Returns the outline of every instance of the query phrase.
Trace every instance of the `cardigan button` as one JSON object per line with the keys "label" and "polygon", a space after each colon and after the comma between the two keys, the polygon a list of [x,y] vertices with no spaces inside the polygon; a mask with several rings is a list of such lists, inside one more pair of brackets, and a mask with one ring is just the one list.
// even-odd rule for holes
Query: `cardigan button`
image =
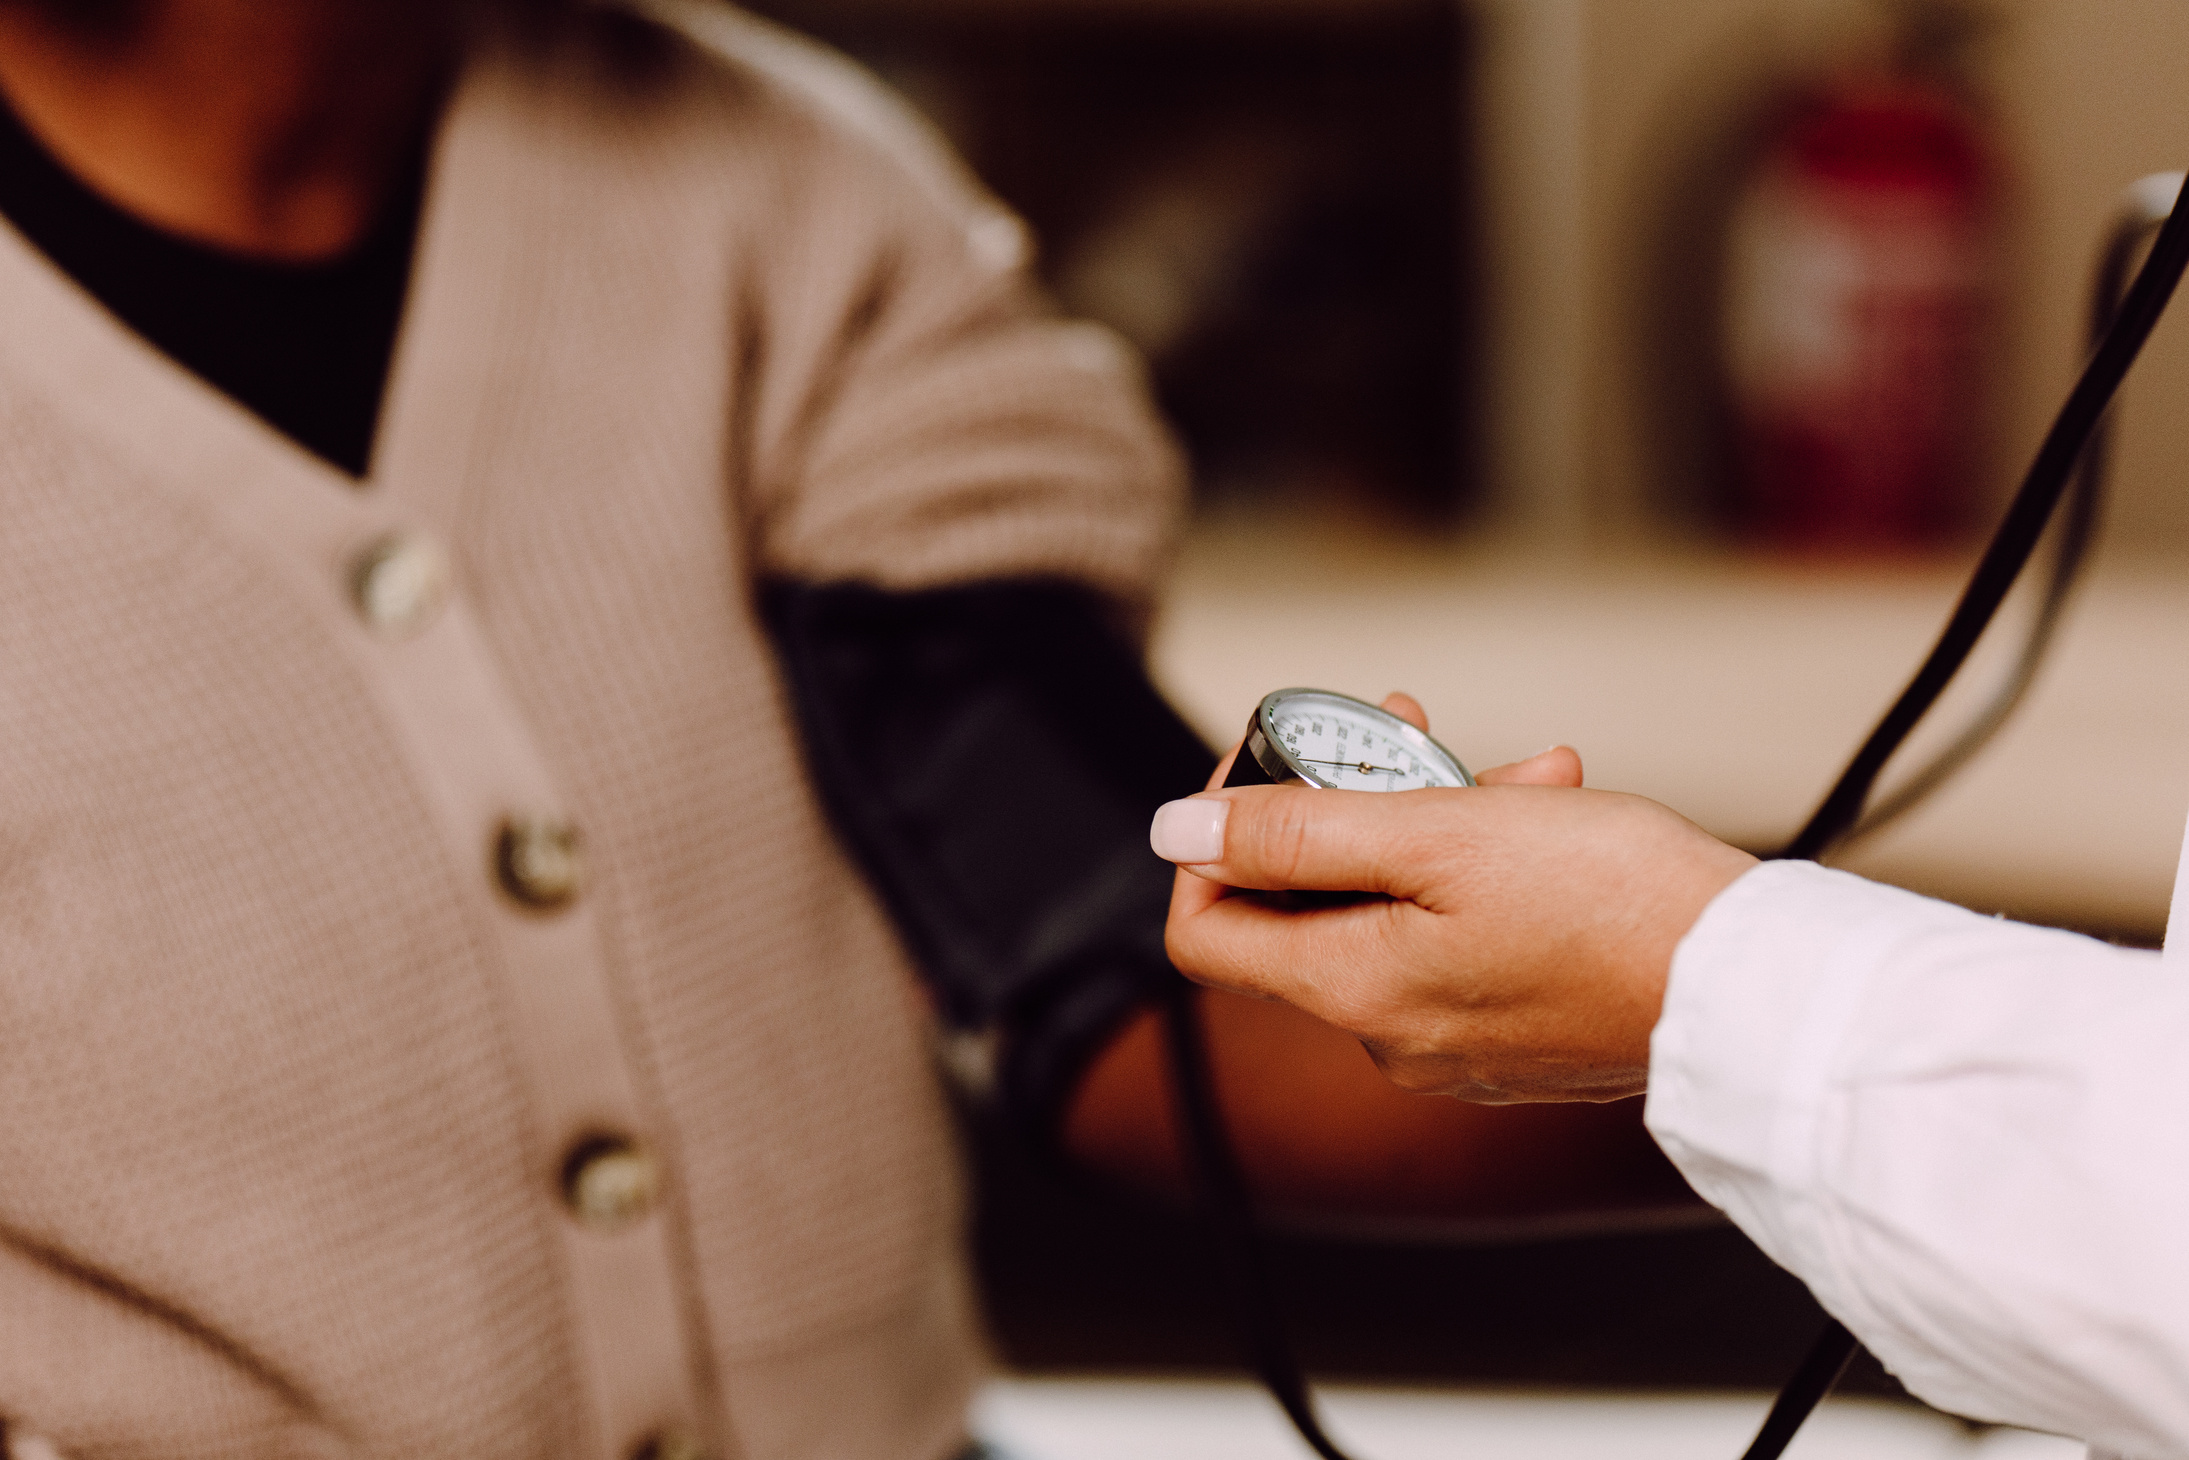
{"label": "cardigan button", "polygon": [[695,1437],[681,1430],[668,1429],[647,1437],[630,1450],[631,1460],[707,1460],[707,1452]]}
{"label": "cardigan button", "polygon": [[524,907],[542,912],[560,909],[574,900],[582,882],[583,865],[578,832],[569,822],[555,817],[518,815],[507,818],[498,830],[493,851],[496,879],[507,894]]}
{"label": "cardigan button", "polygon": [[594,1136],[579,1143],[569,1154],[563,1166],[563,1197],[569,1209],[582,1224],[599,1232],[613,1232],[627,1227],[652,1213],[661,1193],[662,1175],[658,1160],[644,1146],[621,1136]]}
{"label": "cardigan button", "polygon": [[378,539],[359,555],[353,568],[351,588],[355,605],[362,619],[377,632],[392,638],[405,638],[420,632],[434,620],[446,600],[449,577],[448,557],[435,541],[417,534],[397,533]]}

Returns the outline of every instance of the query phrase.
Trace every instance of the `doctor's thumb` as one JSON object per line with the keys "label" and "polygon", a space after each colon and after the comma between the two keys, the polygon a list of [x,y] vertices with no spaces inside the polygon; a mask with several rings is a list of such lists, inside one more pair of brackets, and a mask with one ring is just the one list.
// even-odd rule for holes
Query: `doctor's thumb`
{"label": "doctor's thumb", "polygon": [[1393,874],[1388,858],[1397,798],[1371,793],[1284,786],[1239,788],[1205,793],[1159,807],[1151,824],[1150,841],[1155,853],[1206,879],[1234,887],[1273,890],[1391,891],[1385,884]]}

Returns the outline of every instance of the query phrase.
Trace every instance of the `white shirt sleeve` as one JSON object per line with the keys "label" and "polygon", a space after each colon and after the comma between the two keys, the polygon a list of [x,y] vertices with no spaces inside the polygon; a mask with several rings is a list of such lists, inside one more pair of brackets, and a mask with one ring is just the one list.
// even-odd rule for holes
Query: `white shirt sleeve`
{"label": "white shirt sleeve", "polygon": [[2189,1455],[2189,984],[2162,969],[2158,955],[1998,920],[1807,863],[1778,862],[1750,871],[1712,903],[1679,947],[1653,1047],[1647,1125],[1690,1182],[1814,1292],[1914,1393],[1949,1412],[2073,1436],[2145,1460]]}

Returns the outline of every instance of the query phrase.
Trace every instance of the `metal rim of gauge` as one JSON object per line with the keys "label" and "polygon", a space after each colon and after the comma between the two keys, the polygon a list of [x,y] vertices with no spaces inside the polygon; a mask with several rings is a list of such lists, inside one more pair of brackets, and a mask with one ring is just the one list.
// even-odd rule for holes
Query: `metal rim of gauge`
{"label": "metal rim of gauge", "polygon": [[1344,788],[1333,778],[1304,763],[1286,749],[1277,722],[1277,714],[1297,700],[1313,700],[1350,719],[1374,724],[1380,732],[1397,739],[1442,775],[1437,779],[1463,786],[1476,785],[1472,775],[1457,756],[1431,736],[1380,706],[1332,691],[1293,686],[1272,692],[1263,698],[1253,715],[1241,754],[1251,756],[1270,781],[1280,784],[1298,783],[1318,788]]}

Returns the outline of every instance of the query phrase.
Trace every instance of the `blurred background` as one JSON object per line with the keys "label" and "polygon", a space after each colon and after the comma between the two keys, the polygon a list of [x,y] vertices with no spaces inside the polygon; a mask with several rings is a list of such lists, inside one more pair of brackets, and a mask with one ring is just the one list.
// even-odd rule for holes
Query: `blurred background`
{"label": "blurred background", "polygon": [[[1197,512],[1154,651],[1166,687],[1213,741],[1231,739],[1262,692],[1289,682],[1418,694],[1462,758],[1487,765],[1563,740],[1581,748],[1596,781],[1659,796],[1725,836],[1761,848],[1785,837],[1915,661],[2082,359],[2087,276],[2118,196],[2136,178],[2189,160],[2189,12],[2148,0],[2087,7],[2053,0],[763,0],[766,13],[850,51],[907,95],[1037,231],[1043,274],[1066,310],[1106,322],[1138,346],[1196,465]],[[1986,907],[2148,941],[2159,937],[2189,777],[2173,680],[2178,563],[2189,551],[2189,494],[2177,489],[2189,333],[2163,324],[2118,410],[2118,466],[2094,568],[2036,696],[1983,761],[1914,819],[1854,851],[1851,866]],[[1991,662],[1939,716],[1934,742],[1999,672]]]}
{"label": "blurred background", "polygon": [[[2080,365],[2093,256],[2122,190],[2144,174],[2189,165],[2189,8],[2159,0],[853,0],[762,0],[761,11],[851,52],[909,97],[1039,235],[1043,275],[1065,309],[1109,324],[1138,347],[1196,465],[1197,507],[1153,645],[1159,679],[1211,741],[1229,743],[1262,693],[1288,683],[1419,695],[1447,745],[1478,767],[1571,742],[1597,784],[1646,793],[1759,851],[1793,831],[1930,642],[1995,514]],[[2117,467],[2092,566],[2030,700],[1979,762],[1905,822],[1852,848],[1846,866],[1977,907],[2152,945],[2162,936],[2189,785],[2189,478],[2182,468],[2189,330],[2163,323],[2117,410]],[[1360,1381],[1664,1395],[1761,1390],[1781,1378],[1819,1321],[1804,1294],[1730,1232],[1710,1229],[1524,1242],[1295,1233],[1279,1249],[1302,1346],[1319,1372]],[[1199,1248],[1175,1220],[984,1151],[983,1260],[1006,1357],[1028,1374],[1219,1374],[1229,1354]],[[2014,604],[1914,752],[1939,743],[2002,675],[2030,606]],[[1911,1455],[1978,1444],[1966,1431],[1908,1431]],[[1238,1430],[1209,1453],[1295,1454],[1280,1433],[1259,1450]],[[1895,1387],[1872,1369],[1852,1387],[1890,1400]]]}

